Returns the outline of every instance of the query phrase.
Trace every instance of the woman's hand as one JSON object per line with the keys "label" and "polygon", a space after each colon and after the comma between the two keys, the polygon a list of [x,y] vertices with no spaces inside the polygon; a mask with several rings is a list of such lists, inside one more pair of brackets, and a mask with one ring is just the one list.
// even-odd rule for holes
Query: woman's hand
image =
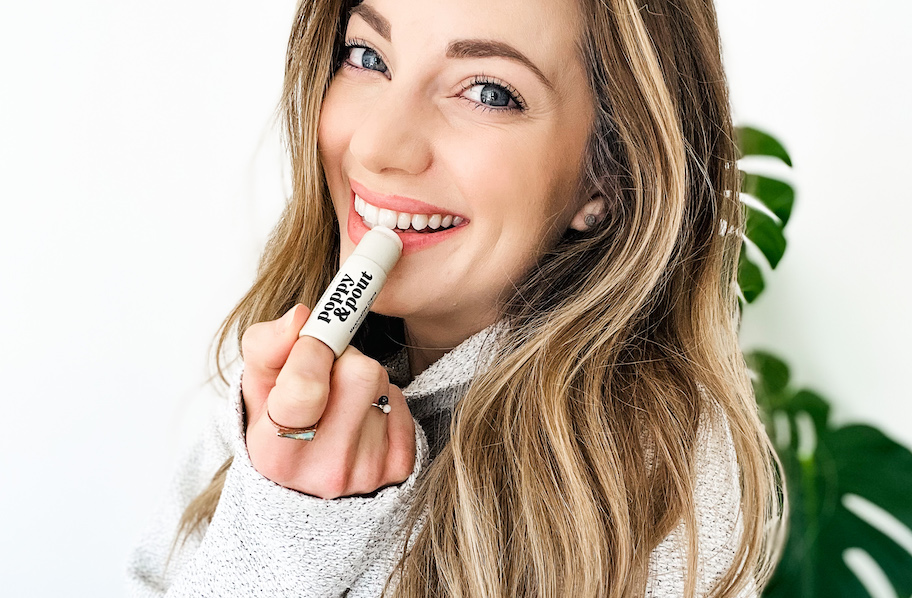
{"label": "woman's hand", "polygon": [[[349,346],[335,362],[333,351],[317,339],[297,336],[310,312],[300,303],[278,320],[254,324],[245,331],[241,342],[245,364],[242,380],[243,398],[247,415],[246,444],[252,464],[259,473],[282,486],[326,499],[368,493],[406,480],[413,470],[416,449],[414,423],[400,389],[390,384],[385,369],[377,362]],[[304,428],[320,422],[313,441],[279,437],[267,414],[267,404],[269,414],[276,423],[289,428]],[[383,395],[389,396],[390,413],[386,414],[372,405]]]}

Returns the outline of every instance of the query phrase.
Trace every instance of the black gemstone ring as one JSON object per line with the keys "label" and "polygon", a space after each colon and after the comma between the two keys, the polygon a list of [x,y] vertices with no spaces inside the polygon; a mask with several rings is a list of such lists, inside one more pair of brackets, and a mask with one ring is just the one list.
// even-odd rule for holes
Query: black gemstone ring
{"label": "black gemstone ring", "polygon": [[388,396],[384,395],[379,397],[376,403],[372,403],[372,406],[376,407],[386,414],[390,413],[391,409]]}

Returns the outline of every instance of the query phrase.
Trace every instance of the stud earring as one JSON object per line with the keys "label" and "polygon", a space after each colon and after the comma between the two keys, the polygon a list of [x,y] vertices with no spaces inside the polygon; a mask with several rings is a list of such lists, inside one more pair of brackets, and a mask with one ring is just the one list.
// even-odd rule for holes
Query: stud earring
{"label": "stud earring", "polygon": [[592,228],[597,223],[597,219],[595,215],[593,214],[587,214],[584,219],[584,223],[588,228]]}

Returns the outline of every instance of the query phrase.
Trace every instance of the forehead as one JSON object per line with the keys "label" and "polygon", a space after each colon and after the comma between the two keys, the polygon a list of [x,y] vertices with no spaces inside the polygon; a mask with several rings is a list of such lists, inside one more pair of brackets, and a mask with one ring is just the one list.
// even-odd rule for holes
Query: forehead
{"label": "forehead", "polygon": [[569,61],[578,62],[577,43],[580,35],[579,3],[573,0],[370,0],[362,3],[372,8],[389,22],[391,38],[394,45],[415,43],[429,49],[443,48],[453,39],[483,39],[508,43],[534,62],[553,80],[557,79]]}

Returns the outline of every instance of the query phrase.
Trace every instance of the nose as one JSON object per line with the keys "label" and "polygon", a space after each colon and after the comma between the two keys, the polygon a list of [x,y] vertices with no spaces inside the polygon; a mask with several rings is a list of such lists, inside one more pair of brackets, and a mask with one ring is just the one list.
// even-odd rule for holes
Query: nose
{"label": "nose", "polygon": [[422,95],[403,83],[398,85],[394,80],[382,91],[376,94],[361,116],[361,121],[354,131],[350,140],[350,151],[365,169],[378,174],[418,174],[430,168],[432,160],[430,137],[432,125],[429,121],[431,107],[422,100]]}

